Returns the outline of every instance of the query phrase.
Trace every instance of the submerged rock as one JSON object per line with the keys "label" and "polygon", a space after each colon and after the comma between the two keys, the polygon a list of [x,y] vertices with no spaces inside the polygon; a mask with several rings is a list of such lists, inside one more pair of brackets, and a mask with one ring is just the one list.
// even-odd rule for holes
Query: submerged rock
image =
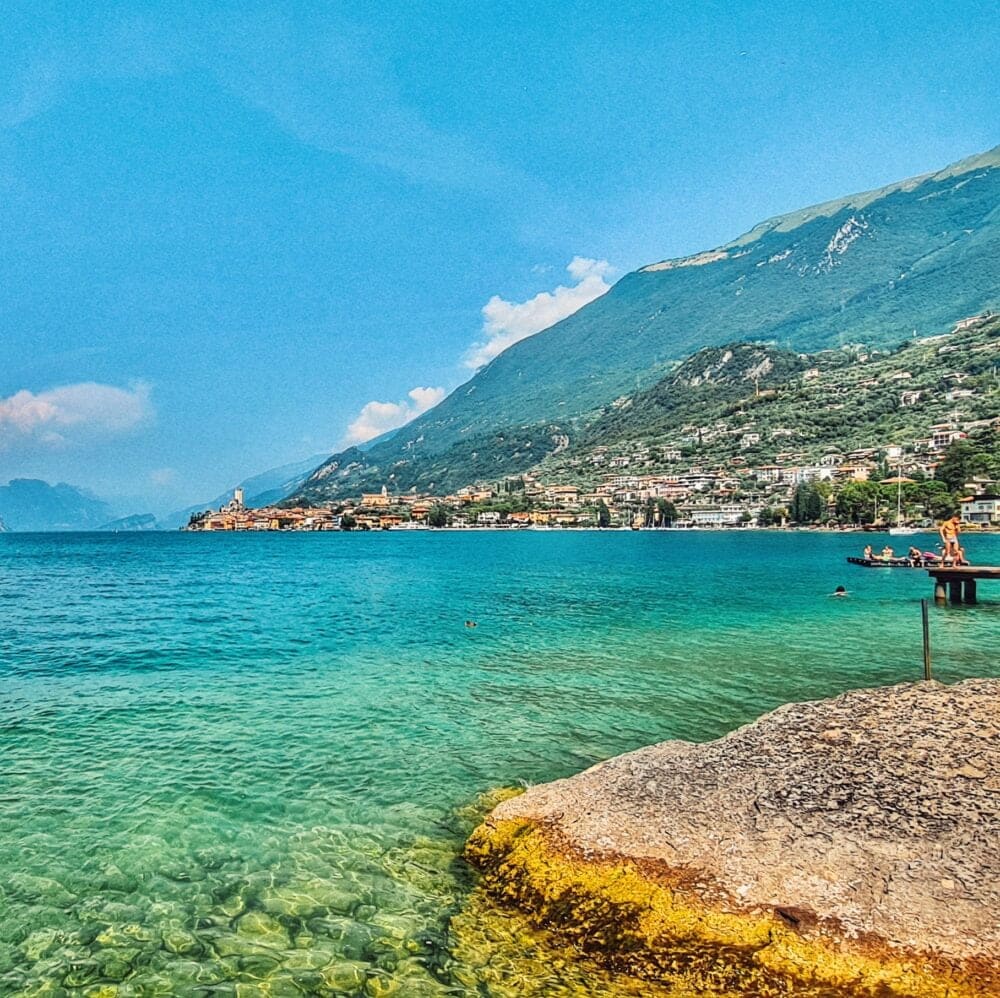
{"label": "submerged rock", "polygon": [[609,760],[573,778],[537,787],[498,805],[468,841],[466,857],[483,872],[483,888],[494,900],[515,906],[611,967],[668,984],[753,994],[835,992],[860,995],[969,996],[1000,992],[1000,680],[970,680],[953,686],[925,683],[851,692],[831,700],[784,706],[714,743],[667,742]]}

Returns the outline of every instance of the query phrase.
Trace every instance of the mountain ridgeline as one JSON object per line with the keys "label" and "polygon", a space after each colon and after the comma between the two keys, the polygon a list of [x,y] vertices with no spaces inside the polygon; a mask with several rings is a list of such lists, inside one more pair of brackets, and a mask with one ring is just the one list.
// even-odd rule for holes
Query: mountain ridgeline
{"label": "mountain ridgeline", "polygon": [[289,499],[290,503],[334,500],[387,485],[394,490],[447,491],[469,482],[517,474],[576,441],[602,409],[621,397],[631,397],[661,382],[686,357],[703,348],[734,343],[765,343],[795,354],[862,344],[878,349],[945,331],[959,318],[1000,307],[1000,151],[1000,147],[937,172],[771,219],[722,247],[690,257],[653,264],[624,277],[608,293],[552,327],[513,345],[437,406],[387,440],[365,451],[350,449],[327,459]]}
{"label": "mountain ridgeline", "polygon": [[53,485],[37,479],[15,479],[0,487],[0,521],[8,531],[61,531],[98,529],[113,516],[112,506],[84,490],[65,483]]}

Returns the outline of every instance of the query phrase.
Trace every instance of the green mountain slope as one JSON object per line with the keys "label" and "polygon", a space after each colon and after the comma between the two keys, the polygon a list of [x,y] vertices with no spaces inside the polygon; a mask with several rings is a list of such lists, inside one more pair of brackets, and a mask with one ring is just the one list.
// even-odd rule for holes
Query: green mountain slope
{"label": "green mountain slope", "polygon": [[784,463],[814,463],[827,454],[898,445],[914,450],[915,441],[927,437],[932,424],[950,422],[966,424],[996,420],[1000,411],[1000,379],[996,370],[1000,351],[1000,317],[992,317],[946,336],[907,342],[892,350],[869,353],[848,349],[800,355],[764,345],[740,344],[700,350],[653,387],[607,407],[570,448],[543,461],[534,471],[546,481],[568,481],[586,486],[600,480],[616,457],[629,457],[628,474],[670,473],[689,468],[770,464],[784,457]]}
{"label": "green mountain slope", "polygon": [[[513,473],[535,462],[538,444],[552,451],[577,434],[580,418],[620,396],[655,384],[677,361],[703,347],[739,341],[769,342],[793,351],[813,351],[860,342],[876,348],[945,329],[956,319],[1000,304],[1000,147],[935,173],[768,220],[727,245],[692,257],[650,265],[621,279],[609,293],[554,326],[512,346],[432,410],[363,455],[334,455],[292,497],[297,501],[319,501],[382,486],[448,489],[473,479],[484,463],[493,475]],[[532,448],[494,449],[496,436],[532,439]]]}

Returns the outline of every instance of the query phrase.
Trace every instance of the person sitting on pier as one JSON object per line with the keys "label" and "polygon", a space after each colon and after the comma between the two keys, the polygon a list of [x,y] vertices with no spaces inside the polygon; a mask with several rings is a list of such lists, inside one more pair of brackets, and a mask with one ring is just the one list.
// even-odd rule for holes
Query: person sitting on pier
{"label": "person sitting on pier", "polygon": [[863,558],[868,561],[873,560],[874,556],[873,549],[870,543],[864,549],[863,554]]}
{"label": "person sitting on pier", "polygon": [[895,557],[893,548],[887,544],[882,550],[880,557],[881,560],[887,561],[891,561]]}
{"label": "person sitting on pier", "polygon": [[908,552],[908,558],[913,566],[918,568],[923,566],[923,555],[919,548],[911,546]]}

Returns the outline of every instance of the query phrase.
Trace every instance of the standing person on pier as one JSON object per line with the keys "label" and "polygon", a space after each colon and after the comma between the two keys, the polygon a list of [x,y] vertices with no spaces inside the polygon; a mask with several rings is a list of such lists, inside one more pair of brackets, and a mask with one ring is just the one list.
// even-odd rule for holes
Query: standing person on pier
{"label": "standing person on pier", "polygon": [[943,546],[942,561],[949,559],[956,561],[960,558],[959,537],[961,521],[956,513],[941,523],[939,533]]}

